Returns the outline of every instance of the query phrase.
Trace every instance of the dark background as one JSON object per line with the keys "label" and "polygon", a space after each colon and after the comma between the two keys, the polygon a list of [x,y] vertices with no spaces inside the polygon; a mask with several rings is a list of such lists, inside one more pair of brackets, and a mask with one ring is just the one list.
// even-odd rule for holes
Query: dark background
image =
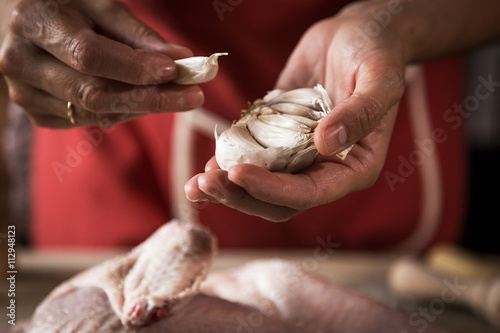
{"label": "dark background", "polygon": [[[462,241],[462,245],[479,252],[500,253],[500,200],[500,88],[497,89],[490,98],[482,102],[479,110],[471,114],[468,123],[468,132],[471,158],[470,163],[470,203],[465,232]],[[467,58],[467,68],[468,80],[467,95],[473,95],[478,75],[485,77],[493,75],[493,81],[500,82],[500,41],[470,54]]]}

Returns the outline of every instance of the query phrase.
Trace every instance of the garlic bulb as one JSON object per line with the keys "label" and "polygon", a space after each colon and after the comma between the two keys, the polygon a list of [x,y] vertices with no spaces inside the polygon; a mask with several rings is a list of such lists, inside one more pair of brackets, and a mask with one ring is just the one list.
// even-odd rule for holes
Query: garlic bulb
{"label": "garlic bulb", "polygon": [[177,78],[173,80],[174,83],[183,85],[204,83],[213,79],[217,75],[218,69],[218,57],[228,55],[228,53],[215,53],[208,57],[199,56],[180,59],[174,61],[177,66],[178,74]]}
{"label": "garlic bulb", "polygon": [[[333,105],[325,89],[319,84],[312,88],[303,88],[289,91],[273,90],[264,97],[255,101],[248,109],[242,112],[241,118],[219,136],[215,132],[216,142],[216,149],[215,156],[218,164],[224,170],[228,170],[231,166],[242,163],[250,163],[272,171],[281,171],[291,173],[297,172],[310,166],[317,154],[313,139],[314,130],[323,117],[333,109]],[[351,147],[336,155],[344,160]]]}

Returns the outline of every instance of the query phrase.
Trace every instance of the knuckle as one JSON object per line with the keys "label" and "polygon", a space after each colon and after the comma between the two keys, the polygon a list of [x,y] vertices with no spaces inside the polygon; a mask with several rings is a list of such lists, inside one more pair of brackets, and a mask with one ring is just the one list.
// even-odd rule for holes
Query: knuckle
{"label": "knuckle", "polygon": [[387,95],[375,94],[370,94],[369,96],[359,95],[357,97],[361,102],[355,117],[353,119],[355,123],[350,125],[358,132],[353,134],[355,137],[351,140],[354,142],[370,134],[378,125],[388,110],[400,100],[403,96],[405,87],[404,72],[396,70],[388,70],[383,74],[376,76],[377,82],[381,82],[381,91],[387,92]]}
{"label": "knuckle", "polygon": [[180,97],[175,97],[172,95],[158,94],[150,92],[149,91],[147,99],[147,105],[150,112],[155,113],[170,111],[174,110],[174,106],[178,104],[177,101]]}
{"label": "knuckle", "polygon": [[6,74],[10,74],[14,68],[12,60],[11,51],[10,47],[4,47],[0,52],[0,73]]}
{"label": "knuckle", "polygon": [[398,70],[400,69],[394,69],[396,70],[392,70],[386,71],[382,79],[388,86],[390,90],[388,91],[392,91],[395,98],[399,100],[403,95],[404,94],[405,86],[405,76],[404,71]]}
{"label": "knuckle", "polygon": [[90,80],[86,82],[79,83],[75,91],[74,95],[78,105],[84,109],[89,111],[100,112],[103,106],[104,94],[102,91],[101,86],[98,80]]}
{"label": "knuckle", "polygon": [[385,112],[383,112],[385,106],[381,100],[377,98],[372,96],[363,98],[363,105],[357,113],[357,117],[356,122],[359,127],[359,138],[355,138],[358,140],[366,136],[372,132],[375,128],[379,122]]}
{"label": "knuckle", "polygon": [[26,62],[32,60],[32,50],[23,43],[20,38],[17,37],[10,34],[5,39],[3,44],[0,49],[0,72],[13,77],[19,78],[21,73],[26,73]]}
{"label": "knuckle", "polygon": [[137,21],[134,27],[133,28],[133,36],[140,38],[158,37],[157,36],[157,35],[154,31],[144,24],[138,21]]}
{"label": "knuckle", "polygon": [[15,6],[10,14],[9,23],[9,29],[13,32],[20,35],[24,33],[26,28],[26,24],[27,24],[31,21],[30,19],[32,16],[32,11],[33,5],[28,1],[21,1]]}
{"label": "knuckle", "polygon": [[26,47],[20,39],[14,36],[10,35],[4,41],[4,43],[0,49],[0,72],[18,78],[23,75],[18,75],[23,72],[26,73],[26,61],[32,60],[32,54],[30,49]]}
{"label": "knuckle", "polygon": [[14,103],[24,107],[31,105],[34,97],[34,94],[28,89],[23,89],[19,87],[10,87],[9,90],[9,96],[10,100],[14,102]]}
{"label": "knuckle", "polygon": [[92,74],[96,63],[96,59],[99,59],[99,48],[98,44],[94,42],[94,36],[93,32],[82,32],[71,39],[67,44],[67,56],[69,60],[71,66],[80,72],[88,74]]}
{"label": "knuckle", "polygon": [[8,27],[9,31],[16,35],[21,36],[27,39],[38,39],[42,37],[44,29],[44,23],[46,23],[47,13],[44,13],[44,6],[38,2],[30,0],[19,1],[10,13],[8,20]]}

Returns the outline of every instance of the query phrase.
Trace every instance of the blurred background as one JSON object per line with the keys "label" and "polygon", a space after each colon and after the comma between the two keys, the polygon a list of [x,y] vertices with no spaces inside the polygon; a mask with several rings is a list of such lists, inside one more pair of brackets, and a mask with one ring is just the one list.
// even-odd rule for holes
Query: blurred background
{"label": "blurred background", "polygon": [[[464,234],[460,245],[476,252],[490,254],[497,258],[500,253],[500,244],[496,224],[500,223],[500,212],[498,204],[500,180],[500,89],[496,89],[491,97],[481,102],[478,110],[470,114],[467,125],[468,141],[470,149],[470,197]],[[16,224],[16,250],[29,250],[30,205],[29,196],[29,178],[31,127],[30,121],[20,108],[8,103],[5,83],[0,75],[0,254],[6,253],[6,233],[8,225]],[[24,266],[18,277],[18,318],[22,320],[30,316],[38,304],[52,288],[79,271],[117,254],[108,252],[96,253],[51,253],[44,255],[24,251]],[[429,304],[410,299],[402,300],[387,291],[386,272],[395,258],[393,254],[388,257],[373,253],[361,255],[352,253],[336,254],[334,260],[328,261],[321,273],[330,272],[331,280],[367,293],[393,307],[397,307],[410,313],[419,306]],[[464,72],[467,77],[466,96],[474,95],[479,76],[486,78],[492,76],[494,82],[500,82],[500,42],[471,53],[465,57]],[[451,307],[437,317],[435,324],[452,333],[474,332],[481,333],[498,332],[490,326],[477,313],[460,307]],[[216,264],[220,266],[244,262],[264,254],[259,252],[246,256],[241,253],[232,254],[222,252]],[[293,251],[273,253],[283,258],[303,260],[304,251],[295,256]],[[5,259],[0,259],[0,277],[6,272]],[[3,291],[0,295],[0,304],[6,304],[3,299],[6,295]],[[0,331],[8,326],[3,320],[0,324]],[[473,270],[478,267],[474,261]],[[2,287],[6,280],[2,277]]]}
{"label": "blurred background", "polygon": [[[481,252],[500,253],[500,243],[498,239],[498,233],[495,225],[500,222],[500,212],[498,205],[500,182],[500,90],[493,93],[491,98],[481,102],[480,109],[471,115],[468,124],[468,133],[471,157],[470,162],[471,192],[466,228],[462,242],[465,247]],[[500,41],[494,44],[474,52],[467,57],[467,94],[473,94],[479,74],[485,77],[492,74],[496,81],[500,81]]]}
{"label": "blurred background", "polygon": [[[500,243],[497,239],[496,226],[500,220],[500,213],[497,202],[499,197],[500,181],[499,165],[500,157],[500,89],[496,90],[491,97],[481,102],[479,110],[471,113],[467,126],[470,149],[470,199],[465,233],[461,242],[463,246],[479,252],[500,253]],[[17,244],[29,245],[29,225],[30,215],[28,166],[30,161],[31,124],[21,109],[11,104],[7,108],[7,95],[5,83],[2,78],[0,82],[0,148],[0,217],[1,223],[0,236],[4,233],[8,224],[16,224],[16,236]],[[480,49],[466,56],[464,72],[467,76],[466,96],[474,94],[478,75],[487,78],[492,75],[494,81],[500,81],[500,42]]]}

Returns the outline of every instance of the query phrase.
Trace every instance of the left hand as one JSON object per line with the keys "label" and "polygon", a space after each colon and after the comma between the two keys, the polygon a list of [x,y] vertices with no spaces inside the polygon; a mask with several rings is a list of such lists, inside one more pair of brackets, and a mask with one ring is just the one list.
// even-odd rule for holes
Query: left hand
{"label": "left hand", "polygon": [[[258,216],[274,221],[284,221],[309,208],[335,201],[349,193],[367,188],[375,182],[383,167],[397,113],[398,105],[404,91],[405,48],[398,33],[388,27],[382,28],[377,36],[371,37],[359,35],[368,21],[374,19],[368,14],[374,4],[370,2],[360,2],[347,8],[335,16],[317,23],[306,32],[290,57],[277,83],[276,88],[293,89],[313,86],[317,83],[323,84],[336,107],[321,122],[315,131],[315,144],[320,154],[311,167],[297,174],[274,173],[250,164],[242,164],[231,167],[228,171],[221,170],[213,157],[207,164],[204,173],[195,176],[185,184],[186,196],[193,201],[209,201],[218,202],[249,214]],[[343,162],[334,154],[355,143],[354,147]]]}

